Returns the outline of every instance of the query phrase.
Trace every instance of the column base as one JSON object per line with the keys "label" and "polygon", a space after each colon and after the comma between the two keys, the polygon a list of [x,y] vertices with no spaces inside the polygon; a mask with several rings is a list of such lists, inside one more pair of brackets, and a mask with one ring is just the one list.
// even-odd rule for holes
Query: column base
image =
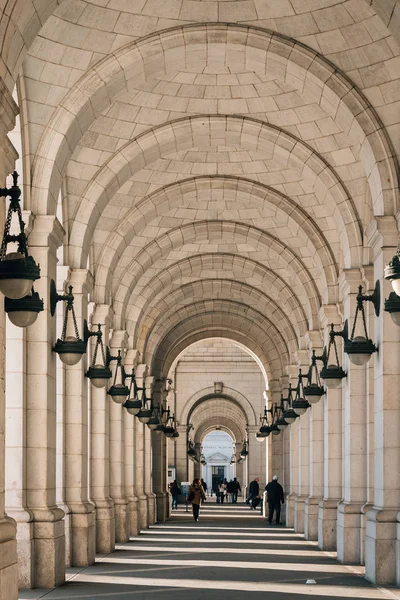
{"label": "column base", "polygon": [[128,507],[128,502],[127,498],[113,498],[114,503],[115,519],[115,541],[118,543],[126,543],[129,539]]}
{"label": "column base", "polygon": [[305,538],[308,540],[318,540],[318,519],[319,505],[321,501],[321,497],[307,497],[305,501],[304,516],[304,528]]}
{"label": "column base", "polygon": [[365,558],[365,575],[366,579],[377,585],[396,585],[396,555],[397,533],[397,509],[381,509],[373,507],[366,514]]}
{"label": "column base", "polygon": [[[16,523],[17,552],[18,562],[18,589],[30,589],[34,587],[33,558],[33,525],[32,521],[33,517],[30,511],[22,509],[6,509],[9,518],[12,518]],[[1,540],[1,531],[0,538]]]}
{"label": "column base", "polygon": [[322,500],[319,505],[318,520],[318,545],[321,549],[329,551],[336,551],[337,547],[337,506],[341,499],[330,499],[328,500]]}
{"label": "column base", "polygon": [[111,499],[106,499],[104,500],[94,500],[96,508],[96,552],[109,554],[115,550],[115,517],[114,504]]}
{"label": "column base", "polygon": [[360,543],[360,564],[365,566],[365,558],[366,536],[367,512],[374,507],[373,503],[365,503],[361,509],[361,529],[360,536],[361,534]]}
{"label": "column base", "polygon": [[363,504],[359,503],[351,503],[341,502],[338,504],[337,519],[337,557],[340,562],[352,564],[360,564],[361,558],[361,512]]}
{"label": "column base", "polygon": [[33,564],[34,574],[34,587],[44,588],[46,589],[56,587],[65,581],[65,536],[64,511],[57,507],[46,510],[33,510],[34,558]]}
{"label": "column base", "polygon": [[148,526],[151,525],[155,523],[157,518],[156,513],[156,499],[155,494],[151,493],[147,493],[148,511]]}
{"label": "column base", "polygon": [[137,496],[128,496],[128,524],[129,532],[130,536],[136,536],[140,533],[139,520],[139,502]]}
{"label": "column base", "polygon": [[18,563],[17,552],[16,529],[16,525],[14,520],[8,517],[4,517],[0,522],[0,600],[18,600]]}
{"label": "column base", "polygon": [[295,532],[300,533],[304,533],[304,524],[305,504],[306,496],[300,496],[300,495],[296,497],[294,507],[294,528]]}
{"label": "column base", "polygon": [[144,495],[139,495],[139,522],[140,530],[147,529],[148,527],[148,497],[143,494]]}
{"label": "column base", "polygon": [[297,498],[297,494],[291,493],[286,498],[286,526],[292,528],[294,527],[294,510],[296,498]]}
{"label": "column base", "polygon": [[95,508],[93,504],[89,502],[85,502],[80,504],[70,504],[70,521],[71,525],[70,532],[70,538],[71,552],[70,554],[72,567],[86,567],[95,563],[96,541],[96,519]]}
{"label": "column base", "polygon": [[166,492],[157,492],[155,495],[156,506],[157,522],[165,522],[168,517],[169,499],[170,495]]}

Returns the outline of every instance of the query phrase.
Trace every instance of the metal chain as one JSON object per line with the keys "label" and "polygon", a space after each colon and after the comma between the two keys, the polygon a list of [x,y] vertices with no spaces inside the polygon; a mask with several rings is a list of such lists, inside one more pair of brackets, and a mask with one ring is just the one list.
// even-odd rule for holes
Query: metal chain
{"label": "metal chain", "polygon": [[6,253],[8,241],[8,237],[9,235],[12,217],[12,212],[11,202],[10,204],[7,212],[7,216],[5,224],[4,235],[0,251],[0,260],[4,260]]}

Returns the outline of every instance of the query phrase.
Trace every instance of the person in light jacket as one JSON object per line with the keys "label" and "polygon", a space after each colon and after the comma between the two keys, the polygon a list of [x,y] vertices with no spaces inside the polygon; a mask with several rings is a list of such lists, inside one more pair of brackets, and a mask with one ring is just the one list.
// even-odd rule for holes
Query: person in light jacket
{"label": "person in light jacket", "polygon": [[196,523],[199,519],[199,514],[200,506],[201,502],[205,500],[206,497],[204,491],[200,478],[195,478],[192,484],[189,489],[188,500],[192,505],[194,521],[195,519]]}

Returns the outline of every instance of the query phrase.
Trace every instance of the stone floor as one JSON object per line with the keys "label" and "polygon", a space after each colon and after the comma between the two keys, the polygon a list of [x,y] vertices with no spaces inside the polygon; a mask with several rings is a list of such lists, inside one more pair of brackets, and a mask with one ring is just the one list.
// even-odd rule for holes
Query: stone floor
{"label": "stone floor", "polygon": [[[376,588],[363,578],[363,568],[339,564],[332,553],[320,551],[314,542],[305,541],[303,536],[283,527],[267,526],[259,511],[251,511],[245,504],[219,505],[208,502],[201,509],[200,522],[193,522],[191,514],[181,506],[167,523],[156,525],[128,543],[119,545],[114,554],[97,556],[96,565],[80,570],[68,570],[68,582],[57,589],[20,591],[19,600],[88,600],[92,599],[105,600],[145,599],[174,600],[262,600],[317,600],[347,598],[354,600],[375,599],[400,599],[400,589]],[[316,584],[306,583],[309,578],[315,580]]]}

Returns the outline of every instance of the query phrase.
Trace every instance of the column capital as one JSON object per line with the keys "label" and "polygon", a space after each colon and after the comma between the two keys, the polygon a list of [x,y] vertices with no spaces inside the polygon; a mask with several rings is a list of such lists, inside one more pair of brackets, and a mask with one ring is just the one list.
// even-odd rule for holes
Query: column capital
{"label": "column capital", "polygon": [[114,314],[112,307],[108,304],[96,304],[93,311],[91,318],[91,324],[94,325],[100,324],[105,325],[109,328],[111,327]]}
{"label": "column capital", "polygon": [[148,372],[148,368],[147,364],[141,363],[143,364],[138,364],[136,368],[136,378],[140,378],[143,379],[146,377],[147,377]]}
{"label": "column capital", "polygon": [[94,281],[93,276],[90,271],[86,269],[82,269],[70,268],[67,283],[73,286],[73,292],[81,294],[88,293],[93,289],[93,285]]}
{"label": "column capital", "polygon": [[32,230],[29,236],[28,246],[47,247],[51,249],[55,252],[62,244],[65,236],[65,231],[58,219],[53,215],[38,215],[34,218]]}
{"label": "column capital", "polygon": [[397,223],[395,216],[377,216],[371,221],[366,229],[365,236],[369,247],[373,249],[374,258],[381,252],[383,248],[397,248],[398,239],[400,234],[400,223]]}
{"label": "column capital", "polygon": [[129,336],[125,330],[114,330],[110,341],[110,346],[114,348],[117,348],[122,350],[126,348],[128,341]]}
{"label": "column capital", "polygon": [[309,357],[313,348],[317,351],[317,352],[323,348],[323,340],[321,334],[319,330],[308,330],[304,336],[306,341]]}
{"label": "column capital", "polygon": [[125,367],[127,367],[135,369],[139,361],[140,354],[138,350],[136,349],[128,349],[126,353],[124,361],[125,365]]}
{"label": "column capital", "polygon": [[273,394],[282,392],[281,391],[281,384],[280,380],[276,379],[274,379],[269,381],[269,391]]}
{"label": "column capital", "polygon": [[358,286],[362,284],[362,277],[360,269],[353,268],[355,269],[344,269],[339,277],[339,291],[340,297],[342,301],[349,295],[358,293]]}
{"label": "column capital", "polygon": [[15,128],[16,121],[16,117],[19,113],[19,108],[13,98],[11,93],[5,84],[3,78],[0,78],[0,133],[1,137],[4,137],[11,131]]}
{"label": "column capital", "polygon": [[296,358],[298,362],[298,369],[303,367],[305,366],[309,367],[309,355],[307,350],[298,350],[295,354]]}

